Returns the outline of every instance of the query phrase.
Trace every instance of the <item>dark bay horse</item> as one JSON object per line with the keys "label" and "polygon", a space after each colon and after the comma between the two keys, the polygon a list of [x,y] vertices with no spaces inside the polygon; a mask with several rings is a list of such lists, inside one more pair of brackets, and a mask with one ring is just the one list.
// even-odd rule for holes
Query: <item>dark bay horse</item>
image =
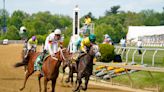
{"label": "dark bay horse", "polygon": [[[94,57],[98,57],[102,55],[100,54],[98,45],[94,45],[96,44],[92,45],[88,53],[81,57],[80,60],[80,61],[78,65],[77,74],[76,85],[74,90],[73,90],[74,92],[78,91],[79,92],[82,87],[82,90],[86,91],[87,89],[89,79],[92,74],[93,70],[93,59]],[[82,78],[85,78],[85,86],[83,87],[81,86],[82,82]]]}
{"label": "dark bay horse", "polygon": [[63,74],[61,82],[63,82],[65,74],[65,70],[68,66],[69,68],[70,62],[72,55],[69,51],[69,50],[66,49],[64,53],[63,51],[65,57],[65,61],[64,59],[62,63],[62,68]]}
{"label": "dark bay horse", "polygon": [[[61,48],[59,51],[59,52],[56,53],[55,57],[48,56],[43,62],[42,70],[44,74],[44,92],[47,92],[47,84],[50,79],[52,82],[52,92],[55,92],[56,79],[57,79],[59,72],[59,68],[64,58],[64,55]],[[35,72],[34,69],[34,63],[37,57],[40,53],[33,52],[30,50],[27,56],[28,60],[28,64],[22,64],[18,63],[14,66],[17,67],[27,65],[27,72],[25,77],[24,84],[22,88],[19,90],[23,90],[25,87],[27,80],[29,77],[30,76]],[[39,82],[39,91],[41,92],[41,85],[40,80],[43,76],[42,77],[41,72],[38,76]]]}
{"label": "dark bay horse", "polygon": [[[69,74],[66,80],[64,81],[67,83],[71,82],[71,83],[73,87],[73,74],[76,73],[77,73],[77,67],[76,60],[72,58],[71,57],[71,59],[67,61],[67,65],[69,68]],[[75,55],[73,53],[72,57]]]}
{"label": "dark bay horse", "polygon": [[[65,70],[68,66],[69,70],[69,74],[65,81],[67,84],[68,82],[69,84],[70,80],[73,87],[73,73],[77,73],[77,70],[76,59],[75,59],[77,56],[78,53],[70,53],[67,49],[66,52],[65,56],[66,60],[64,61],[63,61],[62,65],[63,63],[62,68],[63,72],[63,76],[61,82],[63,82],[65,74]],[[74,56],[75,58],[73,58]]]}

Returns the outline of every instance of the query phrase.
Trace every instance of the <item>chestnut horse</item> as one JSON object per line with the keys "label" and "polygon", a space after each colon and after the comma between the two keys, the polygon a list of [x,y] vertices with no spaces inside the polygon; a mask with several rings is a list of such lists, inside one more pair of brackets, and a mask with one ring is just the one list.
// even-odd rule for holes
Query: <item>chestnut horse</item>
{"label": "chestnut horse", "polygon": [[[59,68],[63,59],[65,59],[62,51],[64,50],[60,49],[59,52],[56,53],[55,57],[48,56],[43,62],[42,69],[42,71],[44,75],[44,92],[47,92],[47,85],[48,81],[50,81],[51,79],[52,83],[52,92],[55,92],[56,79],[57,79],[59,72]],[[27,72],[25,78],[23,87],[19,90],[23,90],[25,87],[27,81],[30,76],[35,72],[34,69],[34,63],[36,59],[40,53],[32,52],[34,51],[30,50],[27,56],[28,64],[21,62],[22,63],[18,63],[14,66],[17,67],[18,67],[22,66],[27,65]],[[41,92],[41,85],[40,80],[43,76],[42,77],[41,72],[38,76],[39,82],[39,91]]]}

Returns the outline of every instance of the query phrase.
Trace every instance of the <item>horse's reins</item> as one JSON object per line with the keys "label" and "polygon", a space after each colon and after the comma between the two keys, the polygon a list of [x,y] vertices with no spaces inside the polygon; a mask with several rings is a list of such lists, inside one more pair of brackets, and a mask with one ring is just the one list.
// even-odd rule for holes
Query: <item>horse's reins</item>
{"label": "horse's reins", "polygon": [[66,49],[61,49],[59,50],[61,54],[61,55],[65,62],[65,60],[66,60],[64,56],[62,51]]}
{"label": "horse's reins", "polygon": [[[66,60],[63,54],[62,50],[66,50],[64,49],[59,48],[59,50],[63,59]],[[51,56],[51,58],[57,61],[58,61],[58,58]]]}

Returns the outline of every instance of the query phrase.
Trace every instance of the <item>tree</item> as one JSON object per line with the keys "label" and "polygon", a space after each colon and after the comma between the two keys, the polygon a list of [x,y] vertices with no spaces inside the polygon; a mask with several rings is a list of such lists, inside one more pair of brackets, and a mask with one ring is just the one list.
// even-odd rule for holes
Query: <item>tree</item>
{"label": "tree", "polygon": [[117,11],[121,8],[120,7],[119,5],[115,6],[112,6],[111,9],[106,11],[105,14],[106,16],[114,14],[118,14],[119,11]]}
{"label": "tree", "polygon": [[10,26],[9,25],[8,30],[5,35],[5,39],[6,38],[10,40],[19,40],[20,39],[19,32],[15,26]]}
{"label": "tree", "polygon": [[18,10],[16,12],[15,10],[11,16],[10,24],[13,25],[18,29],[23,25],[23,20],[29,16],[28,14],[22,11]]}
{"label": "tree", "polygon": [[143,19],[142,19],[144,23],[144,25],[149,26],[155,26],[160,25],[160,20],[159,20],[157,15],[158,13],[153,10],[144,10],[139,13],[141,14]]}

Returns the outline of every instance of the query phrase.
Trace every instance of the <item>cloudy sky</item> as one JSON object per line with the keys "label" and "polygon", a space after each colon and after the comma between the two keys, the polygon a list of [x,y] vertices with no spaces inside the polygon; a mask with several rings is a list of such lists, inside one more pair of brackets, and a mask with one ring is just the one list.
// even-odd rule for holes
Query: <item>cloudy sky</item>
{"label": "cloudy sky", "polygon": [[[120,5],[121,7],[120,11],[121,10],[128,11],[133,11],[138,12],[142,10],[149,9],[154,9],[154,10],[159,12],[163,11],[164,4],[164,0],[5,0],[6,2],[6,9],[11,13],[16,10],[22,10],[26,12],[31,14],[40,11],[49,11],[53,14],[58,13],[56,14],[61,14],[68,15],[72,17],[73,7],[74,9],[75,5],[79,5],[80,9],[81,16],[85,15],[86,14],[91,11],[92,12],[94,16],[98,17],[104,15],[104,13],[105,11],[110,9],[110,7],[116,5]],[[4,8],[3,7],[3,0],[0,0],[0,9]]]}

